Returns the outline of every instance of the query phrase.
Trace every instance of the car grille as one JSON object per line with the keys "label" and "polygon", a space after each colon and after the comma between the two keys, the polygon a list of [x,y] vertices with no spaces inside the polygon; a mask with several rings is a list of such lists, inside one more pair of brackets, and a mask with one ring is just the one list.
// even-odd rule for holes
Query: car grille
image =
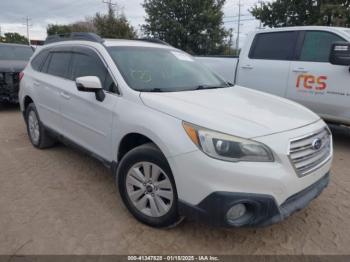
{"label": "car grille", "polygon": [[19,74],[18,72],[10,73],[1,73],[0,71],[0,103],[4,102],[8,102],[17,103],[18,101],[19,81]]}
{"label": "car grille", "polygon": [[3,85],[9,85],[18,84],[19,82],[19,73],[1,73],[0,71],[0,84]]}
{"label": "car grille", "polygon": [[326,128],[309,135],[299,138],[291,140],[290,145],[290,159],[299,177],[303,177],[313,172],[325,164],[331,159],[332,155],[332,137],[330,131]]}

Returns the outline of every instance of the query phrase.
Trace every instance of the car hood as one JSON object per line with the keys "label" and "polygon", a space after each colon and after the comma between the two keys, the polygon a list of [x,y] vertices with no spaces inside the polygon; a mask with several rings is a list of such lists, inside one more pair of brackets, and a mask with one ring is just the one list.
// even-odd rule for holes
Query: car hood
{"label": "car hood", "polygon": [[141,93],[141,98],[145,105],[156,110],[170,115],[184,121],[210,129],[245,138],[250,138],[259,137],[282,132],[308,125],[317,121],[320,119],[317,115],[300,105],[285,99],[257,91],[238,86],[230,88],[167,93]]}
{"label": "car hood", "polygon": [[26,66],[28,62],[29,61],[22,61],[4,60],[0,60],[0,72],[3,73],[10,73],[19,72],[23,71]]}

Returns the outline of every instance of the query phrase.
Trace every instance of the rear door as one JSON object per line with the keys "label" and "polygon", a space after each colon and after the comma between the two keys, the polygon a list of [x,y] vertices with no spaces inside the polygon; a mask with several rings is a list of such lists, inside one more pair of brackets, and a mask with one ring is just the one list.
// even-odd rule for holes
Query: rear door
{"label": "rear door", "polygon": [[329,62],[329,58],[332,44],[337,41],[347,41],[335,33],[324,31],[304,31],[300,33],[297,61],[292,61],[291,66],[290,75],[287,93],[287,98],[297,101],[327,119],[331,120],[350,121],[350,75],[348,66],[339,66],[333,65]]}
{"label": "rear door", "polygon": [[247,50],[247,53],[240,56],[237,78],[237,84],[246,87],[281,96],[285,96],[290,68],[291,61],[294,57],[297,38],[297,32],[291,31],[287,31],[285,32],[276,32],[260,33],[256,34],[250,50]]}
{"label": "rear door", "polygon": [[61,103],[60,95],[63,87],[71,82],[67,78],[68,70],[71,60],[71,53],[70,48],[62,47],[51,49],[51,50],[40,69],[40,73],[37,73],[33,83],[34,87],[39,91],[35,92],[38,96],[38,108],[41,121],[48,127],[58,132],[62,131],[60,107]]}
{"label": "rear door", "polygon": [[[112,148],[111,139],[114,109],[117,104],[119,97],[116,93],[116,85],[102,59],[95,51],[87,47],[75,47],[73,50],[73,57],[71,67],[70,84],[65,86],[63,91],[61,111],[62,117],[63,134],[68,138],[91,152],[104,159],[110,161],[112,154]],[[94,93],[81,92],[77,90],[75,79],[84,76],[96,76],[100,79],[106,94],[105,100],[102,102],[97,101]]]}

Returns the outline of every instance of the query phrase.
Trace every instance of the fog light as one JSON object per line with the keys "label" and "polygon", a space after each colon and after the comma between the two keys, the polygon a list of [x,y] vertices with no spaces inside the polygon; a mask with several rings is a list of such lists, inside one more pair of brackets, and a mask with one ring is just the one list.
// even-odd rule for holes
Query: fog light
{"label": "fog light", "polygon": [[238,219],[241,218],[247,213],[247,209],[245,205],[243,204],[237,204],[235,205],[229,209],[226,215],[227,219],[229,222],[233,222]]}

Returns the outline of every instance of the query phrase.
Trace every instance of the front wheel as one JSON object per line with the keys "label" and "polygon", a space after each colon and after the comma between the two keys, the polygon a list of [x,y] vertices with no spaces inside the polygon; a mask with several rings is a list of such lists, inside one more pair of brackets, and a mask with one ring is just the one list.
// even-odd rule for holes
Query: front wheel
{"label": "front wheel", "polygon": [[158,148],[152,144],[146,144],[132,150],[123,158],[118,169],[118,183],[121,196],[125,204],[131,213],[140,221],[152,227],[168,227],[176,225],[179,220],[177,208],[177,194],[174,179],[171,171],[166,159]]}

